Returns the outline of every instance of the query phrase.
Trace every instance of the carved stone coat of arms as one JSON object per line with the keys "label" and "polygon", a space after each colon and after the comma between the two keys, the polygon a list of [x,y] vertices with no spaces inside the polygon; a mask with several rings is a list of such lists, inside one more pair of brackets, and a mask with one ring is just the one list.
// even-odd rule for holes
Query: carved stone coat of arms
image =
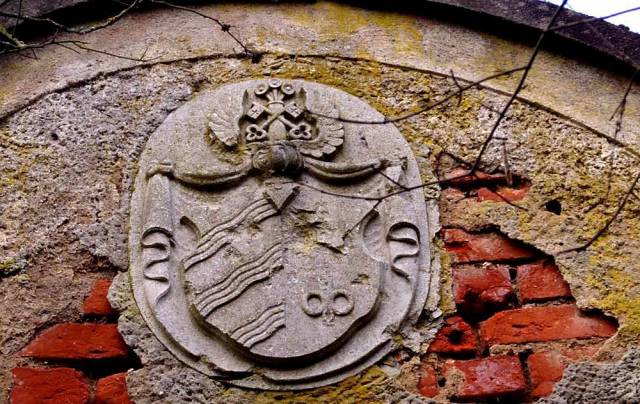
{"label": "carved stone coat of arms", "polygon": [[362,124],[353,120],[379,122],[383,117],[360,99],[331,87],[298,80],[287,81],[274,78],[230,84],[196,97],[172,114],[150,138],[141,158],[131,208],[131,275],[136,301],[153,334],[179,359],[202,372],[242,386],[275,389],[305,388],[334,382],[367,367],[394,348],[396,337],[415,322],[425,303],[429,282],[429,236],[424,198],[416,161],[397,129],[392,124]]}

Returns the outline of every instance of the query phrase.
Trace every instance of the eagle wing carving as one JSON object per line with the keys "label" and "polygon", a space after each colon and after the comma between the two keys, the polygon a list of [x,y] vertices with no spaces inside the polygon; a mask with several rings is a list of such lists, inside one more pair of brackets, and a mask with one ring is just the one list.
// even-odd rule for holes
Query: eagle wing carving
{"label": "eagle wing carving", "polygon": [[211,114],[208,125],[212,132],[211,136],[213,141],[218,140],[228,147],[234,147],[238,144],[239,130],[237,123],[237,119],[235,119],[230,111],[226,109],[221,109],[223,110],[215,111]]}

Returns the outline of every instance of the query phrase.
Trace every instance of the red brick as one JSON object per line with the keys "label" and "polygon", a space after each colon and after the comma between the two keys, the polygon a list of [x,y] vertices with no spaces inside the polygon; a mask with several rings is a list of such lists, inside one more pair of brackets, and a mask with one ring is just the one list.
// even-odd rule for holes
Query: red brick
{"label": "red brick", "polygon": [[442,232],[446,249],[450,252],[454,254],[454,262],[459,263],[467,263],[488,261],[495,262],[528,259],[535,257],[535,252],[528,248],[520,245],[506,236],[498,233],[487,233],[475,234],[469,233],[461,229],[444,229]]}
{"label": "red brick", "polygon": [[550,262],[540,262],[538,263],[518,266],[516,278],[520,300],[524,303],[548,300],[550,299],[572,297],[569,285],[563,278],[557,266]]}
{"label": "red brick", "polygon": [[483,266],[471,265],[461,265],[453,268],[453,293],[455,302],[461,312],[474,315],[490,314],[497,309],[506,307],[513,292],[508,267],[503,265],[487,265]]}
{"label": "red brick", "polygon": [[107,279],[101,279],[96,281],[93,285],[89,295],[85,299],[83,303],[83,311],[85,315],[92,315],[109,316],[117,313],[111,306],[107,298],[108,290],[111,284],[111,280]]}
{"label": "red brick", "polygon": [[94,404],[128,404],[132,403],[129,397],[126,382],[126,373],[119,373],[98,380],[96,386],[95,399]]}
{"label": "red brick", "polygon": [[489,188],[483,187],[477,190],[477,197],[479,201],[511,202],[522,200],[528,192],[529,188],[528,186],[524,186],[520,188],[499,187],[494,191],[490,190]]}
{"label": "red brick", "polygon": [[550,395],[556,382],[562,378],[564,369],[564,364],[560,354],[553,351],[539,352],[531,354],[527,359],[527,363],[532,386],[532,390],[530,394],[532,398],[538,398]]}
{"label": "red brick", "polygon": [[533,342],[537,342],[567,339],[582,339],[594,337],[609,337],[615,334],[617,327],[613,322],[602,316],[588,316],[581,312],[574,304],[522,308],[500,312],[480,324],[480,336],[488,345]]}
{"label": "red brick", "polygon": [[436,372],[432,365],[424,364],[421,367],[421,372],[420,377],[418,383],[418,389],[421,395],[432,398],[438,395],[439,389]]}
{"label": "red brick", "polygon": [[459,316],[455,316],[447,319],[444,326],[439,330],[427,351],[442,354],[464,355],[471,354],[475,354],[478,349],[478,338],[472,327]]}
{"label": "red brick", "polygon": [[506,179],[503,174],[488,174],[480,171],[476,171],[472,174],[468,175],[469,171],[467,168],[459,167],[454,169],[450,172],[444,175],[443,182],[447,185],[462,188],[471,188],[480,186],[486,184],[493,184],[504,183]]}
{"label": "red brick", "polygon": [[89,402],[90,396],[90,388],[82,373],[76,370],[68,368],[55,368],[47,369],[29,368],[26,367],[13,369],[14,384],[10,396],[12,404],[84,404]]}
{"label": "red brick", "polygon": [[526,383],[522,367],[519,360],[516,356],[506,355],[466,361],[455,361],[445,364],[445,375],[449,381],[453,372],[458,371],[462,376],[461,382],[456,385],[456,389],[452,395],[453,399],[464,401],[472,401],[521,396],[526,391]]}
{"label": "red brick", "polygon": [[128,356],[128,349],[114,324],[88,324],[66,323],[56,325],[48,329],[22,350],[21,355],[42,359],[91,359],[122,358]]}

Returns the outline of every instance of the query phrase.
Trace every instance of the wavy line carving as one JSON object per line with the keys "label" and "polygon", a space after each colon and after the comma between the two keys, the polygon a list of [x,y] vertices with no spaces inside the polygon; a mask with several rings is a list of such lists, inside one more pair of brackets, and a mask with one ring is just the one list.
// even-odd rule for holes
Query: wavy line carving
{"label": "wavy line carving", "polygon": [[140,245],[145,249],[150,248],[154,249],[159,255],[156,257],[144,262],[143,270],[143,274],[145,278],[166,284],[165,286],[158,296],[156,296],[153,302],[154,305],[169,292],[169,281],[168,277],[162,269],[155,273],[154,270],[158,268],[158,264],[162,264],[169,261],[171,250],[171,240],[169,236],[163,232],[155,230],[147,233],[143,236]]}
{"label": "wavy line carving", "polygon": [[410,278],[410,273],[398,265],[398,261],[404,258],[418,256],[420,248],[419,245],[419,231],[413,224],[406,222],[398,222],[391,226],[387,234],[388,241],[394,241],[403,243],[402,251],[391,250],[391,269],[398,274],[408,279]]}
{"label": "wavy line carving", "polygon": [[204,234],[194,252],[184,259],[184,267],[186,271],[198,263],[207,259],[219,251],[222,247],[230,242],[228,235],[228,231],[238,226],[242,223],[248,221],[260,222],[271,216],[277,214],[277,212],[266,199],[260,199],[251,203],[241,211],[233,216],[233,218],[215,226]]}
{"label": "wavy line carving", "polygon": [[195,304],[197,309],[206,317],[215,309],[231,301],[240,295],[253,284],[259,281],[269,278],[271,274],[271,270],[282,265],[282,254],[283,248],[282,243],[276,243],[255,260],[244,263],[232,271],[226,278],[212,286],[199,297]]}
{"label": "wavy line carving", "polygon": [[285,320],[284,303],[268,308],[255,319],[231,332],[231,337],[246,347],[250,348],[257,343],[269,338],[279,329],[285,326],[284,318]]}

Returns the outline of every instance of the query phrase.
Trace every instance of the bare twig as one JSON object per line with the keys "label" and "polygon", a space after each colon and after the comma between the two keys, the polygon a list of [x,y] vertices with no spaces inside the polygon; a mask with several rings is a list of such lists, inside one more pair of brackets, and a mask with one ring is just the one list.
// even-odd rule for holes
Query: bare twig
{"label": "bare twig", "polygon": [[20,23],[21,18],[22,14],[22,0],[19,0],[18,3],[18,9],[16,17],[16,21],[12,29],[12,35],[15,36],[17,27]]}
{"label": "bare twig", "polygon": [[375,121],[362,120],[338,117],[333,116],[311,111],[308,111],[314,116],[336,120],[341,122],[355,124],[378,125],[382,125],[390,123],[396,123],[417,116],[444,104],[453,98],[458,97],[458,95],[475,87],[487,81],[512,74],[525,69],[525,67],[523,66],[493,74],[484,78],[461,87],[456,91],[437,101],[415,111],[394,117],[390,118],[385,117],[381,120]]}
{"label": "bare twig", "polygon": [[88,42],[76,40],[58,40],[54,37],[47,41],[39,43],[23,44],[19,46],[16,46],[10,43],[0,41],[0,44],[7,45],[12,45],[7,49],[0,51],[0,54],[4,54],[15,53],[21,56],[28,57],[21,52],[28,50],[31,51],[51,46],[59,46],[77,53],[79,53],[78,49],[79,49],[89,52],[107,55],[116,58],[141,62],[146,62],[154,60],[156,58],[143,58],[146,54],[146,49],[142,57],[134,57],[122,55],[91,47]]}
{"label": "bare twig", "polygon": [[374,168],[374,171],[378,172],[376,173],[382,176],[395,185],[403,189],[406,189],[406,186],[397,181],[389,176],[382,170],[378,168]]}
{"label": "bare twig", "polygon": [[363,223],[366,219],[382,202],[382,200],[379,200],[352,226],[342,235],[343,239],[347,236],[355,229]]}
{"label": "bare twig", "polygon": [[152,3],[164,5],[172,8],[189,12],[200,16],[204,18],[212,21],[218,25],[222,32],[229,36],[233,41],[241,47],[244,53],[252,58],[252,60],[259,61],[259,54],[251,49],[234,34],[231,31],[231,25],[223,22],[219,19],[200,12],[198,10],[178,5],[162,0],[148,0]]}
{"label": "bare twig", "polygon": [[562,254],[577,251],[584,251],[589,247],[603,235],[606,233],[609,228],[616,220],[622,212],[628,201],[630,196],[634,194],[635,188],[640,180],[640,172],[638,172],[633,181],[631,185],[627,190],[623,196],[616,210],[613,214],[607,221],[604,226],[597,231],[587,242],[577,247],[571,248],[560,252],[559,254]]}
{"label": "bare twig", "polygon": [[624,10],[604,16],[600,17],[590,17],[582,20],[576,21],[569,23],[558,25],[547,30],[548,31],[557,31],[584,24],[590,23],[596,21],[601,21],[621,15],[640,10],[640,6]]}
{"label": "bare twig", "polygon": [[564,8],[568,0],[564,0],[556,10],[549,22],[545,30],[541,33],[528,61],[525,67],[521,78],[515,90],[503,108],[489,134],[484,141],[473,165],[470,172],[474,172],[478,169],[486,150],[510,107],[517,97],[520,92],[523,88],[528,75],[539,52],[544,38],[549,31]]}
{"label": "bare twig", "polygon": [[[450,70],[450,75],[454,83],[458,89],[459,90],[462,90],[462,87],[458,81],[454,73],[453,69]],[[457,105],[460,106],[462,102],[462,100],[463,92],[461,91],[458,94],[458,101]]]}
{"label": "bare twig", "polygon": [[61,31],[82,35],[102,29],[112,25],[119,20],[141,2],[141,0],[135,0],[118,13],[97,24],[79,28],[74,28],[61,23],[49,18],[45,18],[29,16],[22,16],[16,13],[0,12],[0,16],[11,18],[18,18],[21,20],[26,21],[46,23]]}

